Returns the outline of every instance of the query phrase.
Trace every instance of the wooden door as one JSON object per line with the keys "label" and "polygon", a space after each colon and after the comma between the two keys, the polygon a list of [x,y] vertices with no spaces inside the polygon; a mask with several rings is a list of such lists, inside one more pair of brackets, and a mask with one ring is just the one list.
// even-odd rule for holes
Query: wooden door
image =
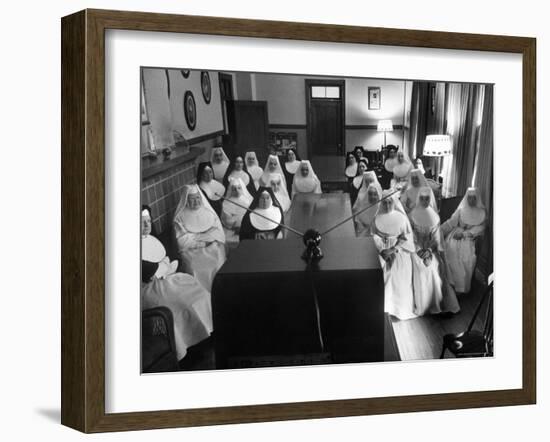
{"label": "wooden door", "polygon": [[308,150],[310,158],[316,156],[344,156],[345,134],[344,130],[345,122],[345,82],[342,80],[306,80],[306,106],[307,116]]}

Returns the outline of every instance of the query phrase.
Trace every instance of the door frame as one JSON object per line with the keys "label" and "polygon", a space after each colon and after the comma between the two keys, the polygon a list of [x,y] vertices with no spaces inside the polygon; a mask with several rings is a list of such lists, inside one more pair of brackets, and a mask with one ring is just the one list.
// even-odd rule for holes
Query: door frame
{"label": "door frame", "polygon": [[312,98],[311,97],[311,86],[339,86],[341,92],[340,99],[327,99],[341,102],[341,130],[342,150],[334,156],[345,156],[346,152],[346,131],[345,127],[346,115],[346,104],[345,100],[346,90],[345,79],[340,80],[330,79],[313,79],[309,78],[305,80],[305,90],[306,112],[306,131],[307,145],[308,159],[311,159],[313,155],[312,136],[312,131],[313,127],[311,119],[311,110],[310,112]]}

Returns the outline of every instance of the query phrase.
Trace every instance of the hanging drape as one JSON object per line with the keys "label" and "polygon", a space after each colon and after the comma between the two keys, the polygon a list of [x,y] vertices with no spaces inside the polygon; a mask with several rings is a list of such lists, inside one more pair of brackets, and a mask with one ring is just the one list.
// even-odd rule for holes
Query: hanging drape
{"label": "hanging drape", "polygon": [[446,133],[451,135],[453,148],[451,155],[444,157],[442,171],[443,183],[442,196],[446,198],[464,194],[467,188],[471,185],[477,151],[477,133],[482,105],[484,85],[471,84],[448,83],[446,87]]}
{"label": "hanging drape", "polygon": [[410,129],[408,147],[408,152],[409,158],[413,159],[421,155],[426,135],[428,114],[429,88],[429,84],[425,82],[413,82],[411,102]]}

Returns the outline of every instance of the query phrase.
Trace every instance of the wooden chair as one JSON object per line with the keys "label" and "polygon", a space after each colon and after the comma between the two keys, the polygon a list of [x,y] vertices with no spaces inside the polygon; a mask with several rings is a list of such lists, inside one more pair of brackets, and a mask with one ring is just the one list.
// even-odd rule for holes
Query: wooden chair
{"label": "wooden chair", "polygon": [[147,373],[166,372],[178,370],[178,362],[175,344],[174,331],[173,316],[170,310],[166,307],[154,307],[156,308],[147,309],[142,312],[142,372]]}
{"label": "wooden chair", "polygon": [[[440,359],[444,358],[446,350],[450,351],[457,357],[482,357],[493,356],[493,283],[491,279],[478,305],[466,331],[458,334],[446,334],[443,338],[443,346]],[[477,318],[484,304],[487,304],[483,326],[483,330],[472,330]]]}

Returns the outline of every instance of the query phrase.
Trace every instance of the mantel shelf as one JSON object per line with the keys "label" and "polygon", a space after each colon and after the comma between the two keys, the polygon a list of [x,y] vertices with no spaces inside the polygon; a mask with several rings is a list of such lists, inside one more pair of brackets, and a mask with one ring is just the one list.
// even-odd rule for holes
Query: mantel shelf
{"label": "mantel shelf", "polygon": [[142,180],[153,176],[184,163],[192,161],[204,153],[205,149],[202,147],[196,146],[187,151],[183,148],[177,147],[173,149],[170,157],[166,159],[164,157],[160,152],[156,158],[149,158],[145,157],[141,159],[142,169]]}

